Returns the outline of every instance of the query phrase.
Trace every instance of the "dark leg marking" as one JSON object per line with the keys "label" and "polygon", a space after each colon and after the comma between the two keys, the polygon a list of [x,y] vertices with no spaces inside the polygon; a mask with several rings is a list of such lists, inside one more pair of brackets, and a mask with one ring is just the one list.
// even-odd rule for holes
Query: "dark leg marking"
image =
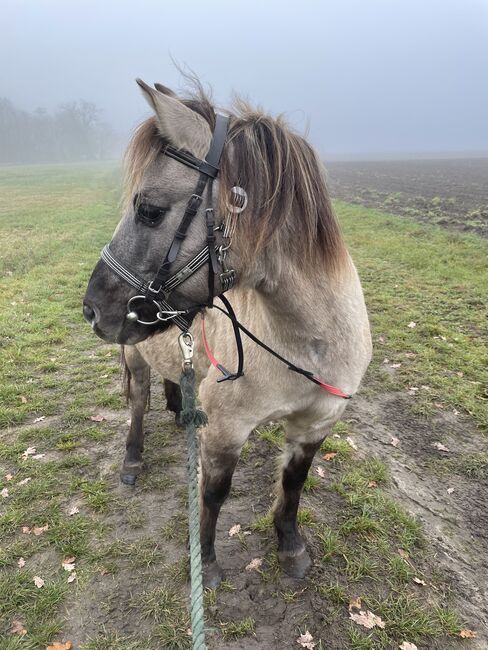
{"label": "dark leg marking", "polygon": [[181,424],[180,419],[180,415],[182,408],[182,399],[181,390],[179,385],[169,380],[164,379],[164,387],[167,404],[167,409],[175,413],[175,420],[177,424]]}
{"label": "dark leg marking", "polygon": [[130,354],[126,354],[126,363],[131,376],[129,394],[131,413],[131,421],[129,433],[126,442],[126,453],[120,476],[123,483],[134,485],[137,477],[141,472],[143,467],[142,454],[144,447],[144,431],[143,427],[144,415],[150,392],[150,368],[136,350],[131,350]]}
{"label": "dark leg marking", "polygon": [[321,442],[305,444],[294,443],[289,440],[288,445],[293,451],[288,463],[284,466],[278,495],[274,509],[274,523],[278,538],[278,553],[283,570],[292,577],[303,578],[311,564],[310,558],[305,548],[305,544],[298,530],[297,523],[297,513],[302,489],[315,454],[320,446]]}
{"label": "dark leg marking", "polygon": [[202,456],[201,501],[200,524],[200,533],[204,579],[204,586],[208,588],[216,588],[223,579],[223,573],[216,559],[215,545],[216,524],[220,510],[230,491],[233,473],[239,458],[238,454],[227,453],[223,452],[212,458],[212,468],[210,472]]}

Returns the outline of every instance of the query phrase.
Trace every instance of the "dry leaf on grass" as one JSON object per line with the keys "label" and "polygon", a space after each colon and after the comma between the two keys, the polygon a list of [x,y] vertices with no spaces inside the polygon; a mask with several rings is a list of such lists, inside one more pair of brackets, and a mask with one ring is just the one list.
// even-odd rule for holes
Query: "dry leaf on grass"
{"label": "dry leaf on grass", "polygon": [[396,437],[391,437],[389,444],[395,447],[396,447],[399,445],[400,441],[400,439]]}
{"label": "dry leaf on grass", "polygon": [[40,416],[36,418],[33,421],[33,423],[36,423],[44,421],[46,416]]}
{"label": "dry leaf on grass", "polygon": [[474,638],[477,636],[477,632],[473,631],[469,629],[463,629],[457,634],[462,638]]}
{"label": "dry leaf on grass", "polygon": [[77,575],[75,571],[74,571],[72,572],[71,572],[67,579],[67,582],[70,583],[74,582],[77,578]]}
{"label": "dry leaf on grass", "polygon": [[451,487],[447,489],[447,493],[450,494],[452,494],[453,493],[455,489],[452,487]]}
{"label": "dry leaf on grass", "polygon": [[247,571],[256,570],[262,565],[263,559],[261,558],[255,558],[250,561],[250,562],[245,568]]}
{"label": "dry leaf on grass", "polygon": [[32,456],[32,459],[37,460],[41,459],[46,456],[45,455],[44,453],[40,453]]}
{"label": "dry leaf on grass", "polygon": [[239,524],[235,524],[234,527],[233,525],[229,531],[229,536],[231,537],[236,535],[240,532],[241,528],[241,525]]}
{"label": "dry leaf on grass", "polygon": [[325,478],[325,473],[324,469],[320,466],[319,466],[315,468],[316,473],[322,478]]}
{"label": "dry leaf on grass", "polygon": [[423,580],[418,578],[419,577],[414,577],[413,580],[416,583],[423,586],[426,586],[427,583]]}
{"label": "dry leaf on grass", "polygon": [[98,415],[90,416],[90,420],[96,422],[101,422],[105,420],[106,418],[103,416],[99,414]]}
{"label": "dry leaf on grass", "polygon": [[26,404],[28,401],[26,397],[27,396],[21,395],[20,397],[21,403]]}
{"label": "dry leaf on grass", "polygon": [[322,456],[323,460],[328,461],[332,459],[336,456],[337,456],[337,452],[329,452]]}
{"label": "dry leaf on grass", "polygon": [[72,516],[79,513],[80,512],[78,507],[75,506],[71,508],[68,513],[69,516]]}
{"label": "dry leaf on grass", "polygon": [[25,485],[32,480],[31,477],[26,477],[26,478],[22,480],[17,483],[18,486],[22,486]]}
{"label": "dry leaf on grass", "polygon": [[372,480],[368,482],[367,487],[370,488],[377,488],[378,486],[377,482],[373,480]]}
{"label": "dry leaf on grass", "polygon": [[10,630],[10,634],[15,634],[21,636],[23,636],[28,633],[23,624],[20,620],[15,620],[15,618],[12,622]]}
{"label": "dry leaf on grass", "polygon": [[408,328],[412,329],[416,327],[416,322],[412,321],[410,321],[408,325]]}
{"label": "dry leaf on grass", "polygon": [[418,650],[417,646],[413,643],[405,641],[399,646],[399,649],[402,650]]}
{"label": "dry leaf on grass", "polygon": [[6,481],[11,481],[13,479],[13,475],[11,473],[7,473],[5,476]]}
{"label": "dry leaf on grass", "polygon": [[359,449],[358,448],[356,444],[352,438],[350,437],[346,437],[346,442],[355,450]]}
{"label": "dry leaf on grass", "polygon": [[300,637],[296,640],[298,645],[308,650],[312,650],[316,647],[316,643],[313,640],[313,638],[311,634],[307,629],[305,633],[306,634],[301,634]]}
{"label": "dry leaf on grass", "polygon": [[43,579],[38,576],[34,576],[33,581],[36,586],[36,587],[40,588],[44,586],[45,583]]}
{"label": "dry leaf on grass", "polygon": [[8,488],[3,488],[0,492],[0,494],[2,498],[7,498],[9,497],[9,493]]}
{"label": "dry leaf on grass", "polygon": [[409,555],[404,549],[400,548],[398,550],[398,554],[404,559],[409,559]]}
{"label": "dry leaf on grass", "polygon": [[63,569],[70,572],[74,571],[75,567],[75,563],[73,562],[68,562],[66,559],[62,564]]}
{"label": "dry leaf on grass", "polygon": [[432,447],[433,447],[440,451],[445,452],[450,452],[450,449],[448,448],[440,442],[436,442],[432,443]]}
{"label": "dry leaf on grass", "polygon": [[350,613],[350,617],[356,624],[360,625],[369,629],[376,627],[383,629],[385,625],[381,618],[377,616],[370,611],[365,612],[361,610],[359,613]]}
{"label": "dry leaf on grass", "polygon": [[35,454],[36,454],[36,448],[34,447],[29,447],[22,453],[22,457],[26,458]]}
{"label": "dry leaf on grass", "polygon": [[54,642],[54,643],[47,646],[45,650],[71,650],[73,646],[71,641],[68,641],[64,642]]}
{"label": "dry leaf on grass", "polygon": [[352,609],[361,609],[362,603],[361,604],[361,600],[360,596],[355,598],[351,598],[349,601],[349,611],[352,611]]}
{"label": "dry leaf on grass", "polygon": [[17,562],[17,564],[19,568],[23,568],[25,566],[26,562],[24,558],[22,557],[20,557]]}
{"label": "dry leaf on grass", "polygon": [[49,525],[47,524],[41,527],[33,527],[31,532],[36,536],[38,536],[47,531],[49,527]]}

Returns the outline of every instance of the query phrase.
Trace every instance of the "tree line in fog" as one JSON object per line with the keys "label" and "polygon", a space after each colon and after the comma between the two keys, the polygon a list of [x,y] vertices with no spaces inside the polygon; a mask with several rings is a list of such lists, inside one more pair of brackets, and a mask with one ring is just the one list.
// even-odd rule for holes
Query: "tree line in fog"
{"label": "tree line in fog", "polygon": [[119,138],[113,129],[101,120],[101,112],[94,103],[79,100],[62,105],[57,111],[51,113],[42,107],[30,112],[19,109],[6,98],[0,98],[0,164],[48,162],[60,162],[90,160],[100,160],[119,156],[121,144]]}

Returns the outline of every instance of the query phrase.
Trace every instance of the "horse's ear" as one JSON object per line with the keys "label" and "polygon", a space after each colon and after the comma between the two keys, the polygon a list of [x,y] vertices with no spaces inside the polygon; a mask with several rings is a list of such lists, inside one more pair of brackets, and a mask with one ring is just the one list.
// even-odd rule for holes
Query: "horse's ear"
{"label": "horse's ear", "polygon": [[203,158],[208,151],[212,136],[208,123],[199,115],[177,99],[151,87],[140,79],[136,79],[137,83],[141,88],[145,98],[155,113],[159,130],[162,136],[167,139],[175,148],[187,150],[199,158]]}
{"label": "horse's ear", "polygon": [[178,98],[177,97],[176,93],[169,88],[160,83],[156,82],[155,81],[154,86],[154,87],[161,93],[174,98]]}

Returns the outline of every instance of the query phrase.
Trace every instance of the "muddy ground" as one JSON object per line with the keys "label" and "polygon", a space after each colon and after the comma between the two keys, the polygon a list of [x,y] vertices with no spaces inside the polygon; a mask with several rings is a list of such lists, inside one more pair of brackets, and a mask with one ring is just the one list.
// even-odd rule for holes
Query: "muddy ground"
{"label": "muddy ground", "polygon": [[466,232],[474,232],[488,237],[488,158],[473,159],[345,162],[326,163],[330,192],[333,197],[400,215]]}
{"label": "muddy ground", "polygon": [[[479,452],[484,443],[464,418],[441,414],[432,419],[412,417],[408,395],[391,394],[373,399],[357,396],[346,413],[357,448],[357,458],[375,457],[384,460],[392,471],[388,491],[407,511],[419,517],[429,542],[423,562],[416,567],[426,579],[431,596],[456,608],[469,628],[477,630],[478,638],[467,641],[447,636],[418,648],[441,649],[465,647],[478,650],[488,649],[488,538],[487,480],[469,479],[441,466],[462,453]],[[333,604],[317,595],[316,584],[339,581],[344,568],[336,564],[324,565],[313,529],[303,528],[315,564],[306,581],[294,580],[282,575],[273,575],[272,552],[275,547],[274,534],[254,532],[245,537],[245,545],[227,533],[238,522],[243,530],[268,511],[272,501],[272,489],[276,454],[266,442],[252,436],[253,448],[236,470],[232,493],[219,518],[217,551],[233,591],[220,591],[216,603],[207,605],[208,625],[208,647],[214,650],[296,648],[297,629],[310,631],[316,639],[323,639],[323,649],[343,650],[351,647],[347,634],[347,606]],[[90,583],[90,599],[73,596],[67,604],[64,637],[72,640],[76,649],[103,630],[114,630],[125,636],[151,631],[138,606],[139,595],[161,584],[161,565],[167,580],[167,567],[180,567],[186,556],[185,507],[184,434],[174,425],[172,414],[166,412],[160,384],[153,392],[153,407],[147,418],[146,473],[133,489],[119,483],[115,460],[122,457],[128,412],[102,410],[113,433],[109,443],[91,448],[94,464],[88,474],[107,480],[125,506],[104,519],[113,529],[113,541],[128,545],[159,537],[156,559],[145,567],[133,564],[130,555],[119,558],[117,572],[102,572]],[[303,496],[302,505],[313,513],[317,521],[337,528],[345,503],[331,487],[341,468],[316,456],[314,467],[322,466],[326,472],[321,489]],[[220,624],[250,617],[255,620],[255,635],[236,640],[223,640]],[[265,559],[267,575],[244,569],[256,557]],[[161,535],[175,517],[183,522],[173,540]],[[451,451],[443,454],[430,446],[441,437]],[[129,519],[137,512],[145,523],[135,529]],[[170,434],[168,444],[161,449],[156,433]],[[279,594],[296,593],[294,603],[280,599]],[[389,444],[393,436],[401,440],[396,448]],[[362,581],[357,590],[367,591],[369,583]],[[154,480],[168,483],[155,488]]]}

